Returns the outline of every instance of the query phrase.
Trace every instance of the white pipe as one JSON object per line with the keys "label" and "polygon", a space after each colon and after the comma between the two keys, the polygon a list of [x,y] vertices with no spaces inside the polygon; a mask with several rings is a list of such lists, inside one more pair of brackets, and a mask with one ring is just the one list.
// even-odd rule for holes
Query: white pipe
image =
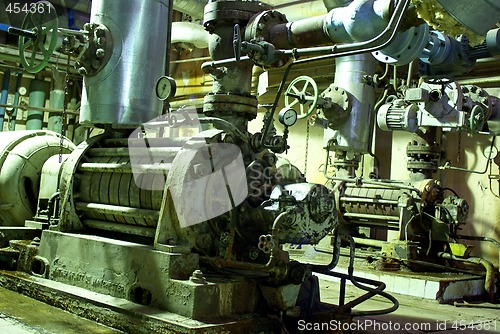
{"label": "white pipe", "polygon": [[291,22],[310,17],[319,16],[327,13],[328,12],[323,3],[318,1],[302,1],[297,4],[291,5],[276,6],[273,8],[285,15],[288,21]]}
{"label": "white pipe", "polygon": [[193,45],[198,48],[208,48],[208,41],[209,33],[199,24],[187,22],[172,22],[171,39],[171,44],[178,43],[189,43]]}

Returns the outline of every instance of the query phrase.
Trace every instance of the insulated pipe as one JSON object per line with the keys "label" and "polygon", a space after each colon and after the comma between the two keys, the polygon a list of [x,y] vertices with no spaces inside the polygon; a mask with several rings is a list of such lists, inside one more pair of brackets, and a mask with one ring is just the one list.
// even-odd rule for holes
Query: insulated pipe
{"label": "insulated pipe", "polygon": [[334,85],[347,91],[352,97],[351,102],[352,110],[344,124],[337,130],[325,129],[325,138],[336,138],[336,144],[332,146],[335,150],[342,150],[360,153],[369,153],[371,148],[372,126],[374,120],[375,88],[364,81],[366,76],[373,76],[375,72],[375,60],[371,54],[360,54],[360,55],[341,57],[336,60],[336,64]]}
{"label": "insulated pipe", "polygon": [[356,0],[346,6],[332,9],[328,14],[273,26],[270,31],[271,43],[277,48],[283,49],[309,47],[333,43],[346,43],[354,41],[364,41],[373,38],[382,32],[387,25],[391,15],[393,6],[393,0]]}
{"label": "insulated pipe", "polygon": [[[10,69],[4,69],[4,74],[1,97],[0,98],[0,103],[1,105],[5,105],[7,101],[9,84],[10,80]],[[3,131],[3,126],[5,114],[5,107],[0,107],[0,131]]]}
{"label": "insulated pipe", "polygon": [[169,0],[150,0],[146,1],[126,0],[92,0],[91,22],[106,26],[112,38],[112,48],[106,51],[111,55],[105,66],[93,76],[84,76],[84,85],[81,102],[80,123],[90,126],[121,128],[134,128],[159,116],[162,111],[162,103],[154,94],[157,79],[165,74],[165,67],[168,32],[171,28]]}
{"label": "insulated pipe", "polygon": [[[49,107],[52,109],[58,109],[60,110],[64,108],[65,93],[64,90],[64,73],[61,73],[54,67],[52,72],[54,85],[52,92],[50,90]],[[63,123],[63,118],[61,113],[49,113],[48,124],[48,130],[54,131],[58,133],[62,133]]]}
{"label": "insulated pipe", "polygon": [[[30,85],[29,106],[41,108],[45,106],[45,83],[43,80],[33,79]],[[42,129],[44,112],[40,109],[28,109],[26,125],[26,130],[38,130]]]}
{"label": "insulated pipe", "polygon": [[172,30],[171,43],[189,43],[193,45],[198,48],[208,48],[209,33],[205,30],[203,26],[199,24],[188,22],[172,22]]}
{"label": "insulated pipe", "polygon": [[17,75],[14,98],[13,104],[14,106],[12,112],[9,127],[10,132],[15,130],[17,115],[20,93],[19,94],[19,89],[21,85],[23,73],[22,71],[18,71]]}

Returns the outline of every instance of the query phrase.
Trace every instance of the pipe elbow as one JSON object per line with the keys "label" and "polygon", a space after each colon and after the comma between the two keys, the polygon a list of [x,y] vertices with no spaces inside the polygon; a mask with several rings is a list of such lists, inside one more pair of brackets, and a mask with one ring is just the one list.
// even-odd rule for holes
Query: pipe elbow
{"label": "pipe elbow", "polygon": [[356,0],[345,7],[335,8],[328,13],[324,23],[324,33],[334,42],[342,42],[363,41],[371,39],[377,36],[384,30],[388,23],[389,19],[394,7],[394,0]]}

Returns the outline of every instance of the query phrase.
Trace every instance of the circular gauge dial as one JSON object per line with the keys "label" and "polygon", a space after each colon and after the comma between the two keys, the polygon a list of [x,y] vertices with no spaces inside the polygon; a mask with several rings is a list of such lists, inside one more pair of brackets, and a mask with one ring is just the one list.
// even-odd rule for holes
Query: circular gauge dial
{"label": "circular gauge dial", "polygon": [[158,99],[162,100],[166,100],[174,96],[176,92],[176,84],[174,79],[170,77],[166,76],[163,76],[158,79],[156,86],[156,94]]}
{"label": "circular gauge dial", "polygon": [[294,109],[290,108],[285,108],[281,109],[278,115],[279,122],[286,126],[293,126],[296,122],[298,118],[298,114],[297,113]]}

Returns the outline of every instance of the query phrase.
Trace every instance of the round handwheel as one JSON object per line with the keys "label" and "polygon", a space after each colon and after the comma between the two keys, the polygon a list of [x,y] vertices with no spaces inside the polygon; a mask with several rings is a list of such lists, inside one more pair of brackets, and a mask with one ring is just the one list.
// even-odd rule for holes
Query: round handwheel
{"label": "round handwheel", "polygon": [[[34,6],[32,11],[26,15],[21,28],[25,30],[30,30],[36,33],[36,38],[32,38],[23,36],[19,36],[19,53],[22,66],[30,73],[36,73],[43,69],[48,63],[53,52],[56,46],[57,41],[58,29],[57,14],[55,9],[51,3],[47,1],[40,1]],[[38,53],[42,54],[43,60],[36,59]]]}
{"label": "round handwheel", "polygon": [[305,76],[299,76],[292,81],[289,85],[285,93],[285,106],[288,108],[293,108],[296,104],[300,104],[300,108],[298,114],[298,118],[300,119],[308,117],[315,109],[317,105],[319,96],[318,92],[318,88],[315,82],[311,77]]}

